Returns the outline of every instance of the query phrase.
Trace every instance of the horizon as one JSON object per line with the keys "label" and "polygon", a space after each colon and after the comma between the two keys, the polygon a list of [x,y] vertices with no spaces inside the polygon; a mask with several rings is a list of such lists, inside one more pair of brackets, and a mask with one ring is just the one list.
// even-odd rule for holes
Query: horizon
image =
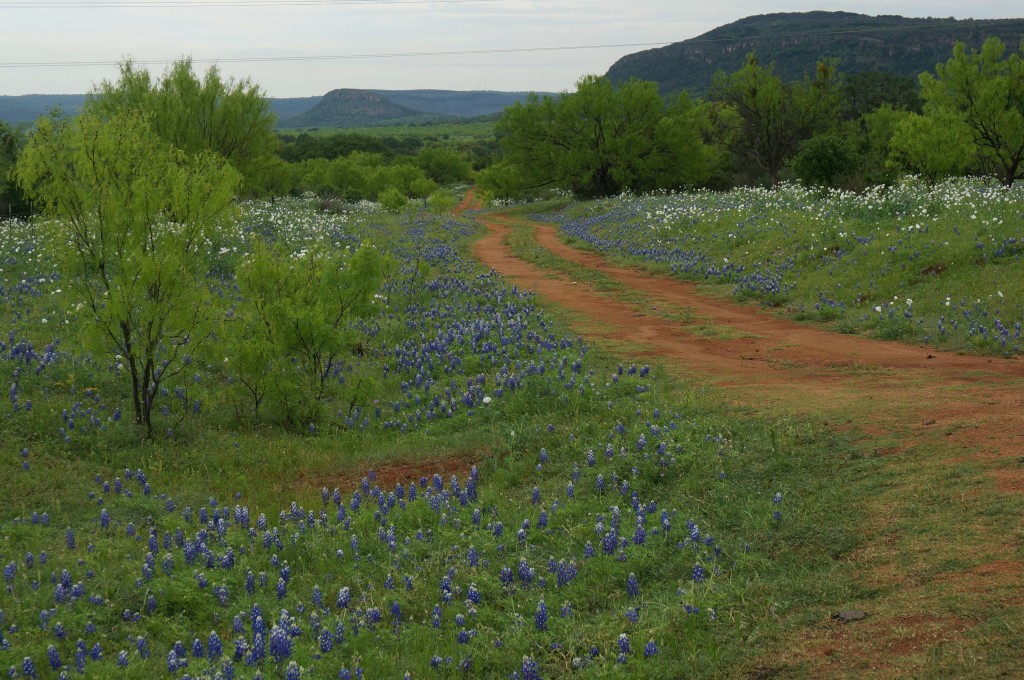
{"label": "horizon", "polygon": [[[317,97],[336,89],[405,91],[434,90],[461,92],[561,92],[571,90],[582,76],[605,73],[615,61],[626,55],[699,37],[711,30],[751,16],[812,11],[851,11],[832,0],[809,7],[800,0],[782,0],[769,5],[740,0],[698,10],[673,0],[639,0],[625,9],[610,0],[570,0],[547,6],[527,0],[45,0],[32,3],[0,0],[0,12],[11,25],[6,52],[18,60],[0,62],[0,95],[77,95],[118,77],[117,64],[128,58],[156,74],[181,57],[191,57],[198,74],[215,63],[224,77],[252,80],[272,99]],[[852,13],[912,18],[1007,19],[1005,5],[995,0],[979,0],[966,15],[962,3],[866,0]]]}

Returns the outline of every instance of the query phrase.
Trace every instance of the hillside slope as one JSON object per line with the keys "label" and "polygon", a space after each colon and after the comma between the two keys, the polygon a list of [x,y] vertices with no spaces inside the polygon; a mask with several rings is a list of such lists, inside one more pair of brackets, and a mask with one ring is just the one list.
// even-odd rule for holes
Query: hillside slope
{"label": "hillside slope", "polygon": [[855,13],[814,11],[797,13],[781,13],[753,16],[722,26],[700,36],[677,43],[624,56],[610,67],[606,75],[615,82],[624,82],[631,78],[656,81],[663,94],[684,91],[697,98],[706,94],[715,71],[733,72],[742,66],[748,53],[754,52],[762,64],[774,63],[778,74],[785,80],[795,80],[813,71],[816,61],[827,58],[838,59],[840,71],[847,74],[876,71],[908,76],[915,76],[950,58],[954,44],[961,41],[976,49],[990,36],[998,36],[1008,45],[1016,47],[1024,37],[1024,19],[968,20],[890,16],[869,16]]}

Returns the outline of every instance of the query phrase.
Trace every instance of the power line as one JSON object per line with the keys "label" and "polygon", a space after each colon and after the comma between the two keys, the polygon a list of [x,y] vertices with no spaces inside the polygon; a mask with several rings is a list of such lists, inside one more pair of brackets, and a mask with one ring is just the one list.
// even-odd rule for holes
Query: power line
{"label": "power line", "polygon": [[273,7],[352,5],[377,6],[419,4],[454,4],[499,2],[502,0],[290,0],[125,0],[100,0],[93,2],[81,0],[60,0],[51,3],[29,2],[22,0],[0,0],[0,9],[16,8],[23,9],[56,9],[139,8],[190,8]]}
{"label": "power line", "polygon": [[[625,48],[663,46],[669,42],[633,43],[521,48],[505,48],[447,51],[431,51],[327,55],[221,58],[213,59],[192,59],[192,63],[251,63],[320,61],[383,58],[396,58],[493,54],[582,50],[612,48]],[[99,61],[56,61],[52,62],[0,62],[0,68],[53,67],[96,66],[115,66],[121,62]],[[133,59],[131,63],[141,65],[155,65],[167,63],[174,60],[137,60]]]}
{"label": "power line", "polygon": [[[930,28],[953,25],[958,22],[937,21],[926,24],[878,27],[857,29],[748,36],[741,38],[732,37],[691,39],[683,41],[665,41],[655,42],[509,48],[371,53],[364,53],[333,55],[310,55],[265,57],[193,58],[191,62],[199,64],[301,62],[372,59],[381,58],[404,58],[547,52],[621,48],[645,48],[658,47],[685,42],[689,45],[740,41],[747,42],[787,38],[872,33],[920,28]],[[121,61],[99,61],[66,60],[42,62],[0,62],[0,68],[92,67],[99,66],[117,66]],[[139,65],[157,65],[171,63],[174,59],[138,60],[132,59],[133,63]],[[402,2],[439,1],[435,0],[396,0]],[[448,0],[453,1],[491,1],[487,0]]]}

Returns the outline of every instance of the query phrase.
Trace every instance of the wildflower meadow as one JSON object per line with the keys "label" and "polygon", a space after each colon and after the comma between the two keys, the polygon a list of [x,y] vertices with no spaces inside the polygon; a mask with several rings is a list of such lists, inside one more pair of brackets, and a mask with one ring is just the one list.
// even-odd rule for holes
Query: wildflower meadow
{"label": "wildflower meadow", "polygon": [[[369,202],[323,212],[312,197],[249,203],[207,245],[205,282],[214,319],[203,352],[163,379],[155,394],[152,439],[133,422],[123,359],[84,337],[91,317],[56,264],[60,242],[47,222],[5,222],[0,229],[0,296],[8,330],[0,341],[0,370],[9,388],[2,407],[3,447],[0,518],[0,664],[9,677],[182,678],[679,677],[725,675],[747,663],[806,603],[843,597],[844,581],[827,578],[831,559],[851,547],[853,518],[836,491],[843,480],[843,440],[810,422],[741,416],[664,376],[659,366],[619,360],[566,331],[565,321],[542,310],[533,295],[478,267],[466,252],[478,229],[471,219],[383,211]],[[297,266],[314,248],[343,253],[375,247],[391,262],[369,313],[345,322],[346,350],[321,378],[328,387],[301,421],[255,410],[243,363],[246,347],[231,330],[250,302],[238,278],[261,245],[273,245]],[[687,217],[683,197],[621,198],[598,218],[579,218],[565,227],[579,238],[616,218],[631,229],[644,222],[672,267],[687,237],[711,244],[764,228],[745,203],[808,200],[790,191],[772,195],[738,193],[696,199],[719,204],[718,212]],[[923,228],[884,237],[854,225],[833,228],[820,241],[853,247],[859,237],[914,249],[937,238],[932,218],[920,212],[906,217]],[[715,237],[685,236],[679,224],[746,209],[751,217]],[[993,233],[979,257],[1013,249],[993,224],[997,206],[979,203],[977,209]],[[995,333],[996,301],[986,298],[987,332]],[[1001,304],[997,316],[1012,327],[1017,309]],[[855,259],[827,250],[835,268]],[[280,375],[301,369],[290,356]],[[778,291],[794,294],[784,277]]]}

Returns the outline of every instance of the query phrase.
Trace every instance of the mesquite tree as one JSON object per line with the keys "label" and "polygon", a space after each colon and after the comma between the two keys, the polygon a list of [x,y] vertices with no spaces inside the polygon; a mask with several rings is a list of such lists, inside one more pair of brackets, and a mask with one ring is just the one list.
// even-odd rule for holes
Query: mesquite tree
{"label": "mesquite tree", "polygon": [[59,254],[62,272],[92,317],[87,337],[100,352],[121,365],[130,382],[135,420],[152,437],[152,412],[162,383],[182,370],[206,339],[210,308],[203,280],[202,262],[207,234],[229,210],[240,180],[238,173],[221,157],[208,152],[188,154],[164,144],[152,129],[145,114],[123,112],[104,119],[89,113],[70,120],[42,119],[19,158],[15,174],[21,186],[54,218],[55,244],[67,244]]}

